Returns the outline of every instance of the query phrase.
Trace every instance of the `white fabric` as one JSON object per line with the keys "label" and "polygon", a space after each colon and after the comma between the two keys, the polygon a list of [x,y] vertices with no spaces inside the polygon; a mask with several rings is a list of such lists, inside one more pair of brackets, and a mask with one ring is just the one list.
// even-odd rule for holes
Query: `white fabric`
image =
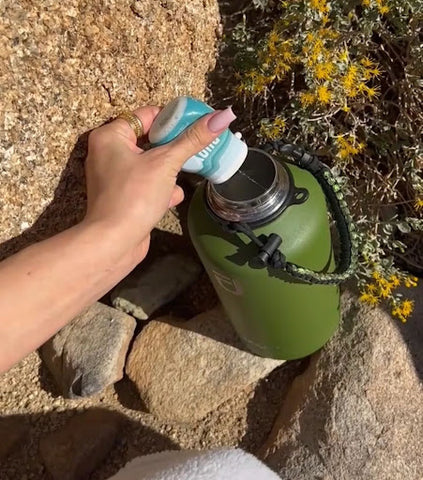
{"label": "white fabric", "polygon": [[136,458],[130,462],[120,471],[108,480],[280,480],[280,477],[253,456],[238,449],[218,449],[206,451],[167,451]]}

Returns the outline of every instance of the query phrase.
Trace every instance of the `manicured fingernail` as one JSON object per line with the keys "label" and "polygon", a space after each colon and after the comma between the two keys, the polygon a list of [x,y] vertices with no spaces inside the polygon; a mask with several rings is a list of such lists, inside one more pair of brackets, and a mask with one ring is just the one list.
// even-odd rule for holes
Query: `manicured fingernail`
{"label": "manicured fingernail", "polygon": [[233,112],[231,107],[229,107],[224,110],[217,111],[208,119],[207,125],[210,131],[214,133],[220,132],[229,126],[231,122],[237,118]]}

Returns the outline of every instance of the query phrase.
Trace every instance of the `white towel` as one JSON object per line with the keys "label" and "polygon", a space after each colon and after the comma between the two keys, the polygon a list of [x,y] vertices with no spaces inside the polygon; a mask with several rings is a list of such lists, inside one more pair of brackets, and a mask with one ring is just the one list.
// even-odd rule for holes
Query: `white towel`
{"label": "white towel", "polygon": [[130,462],[121,470],[108,480],[280,480],[280,477],[253,456],[239,449],[217,449],[206,451],[166,451],[136,458]]}

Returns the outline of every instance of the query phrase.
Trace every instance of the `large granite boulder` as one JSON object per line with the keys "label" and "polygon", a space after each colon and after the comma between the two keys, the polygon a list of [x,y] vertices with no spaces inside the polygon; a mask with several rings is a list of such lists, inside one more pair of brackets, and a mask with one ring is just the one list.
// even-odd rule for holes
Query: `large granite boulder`
{"label": "large granite boulder", "polygon": [[335,480],[365,479],[370,480],[421,480],[423,470],[423,389],[420,377],[423,345],[422,329],[423,285],[411,293],[416,299],[416,314],[407,324],[402,325],[381,308],[373,309],[358,304],[356,296],[348,292],[343,295],[343,321],[337,334],[320,352],[312,357],[310,365],[304,373],[295,379],[282,407],[271,436],[261,452],[267,463],[285,479],[296,480],[316,479]]}
{"label": "large granite boulder", "polygon": [[205,89],[206,74],[214,65],[216,31],[218,24],[218,9],[216,0],[191,0],[187,2],[144,0],[125,1],[115,0],[84,1],[78,0],[6,0],[0,3],[0,79],[1,91],[0,128],[2,132],[0,143],[0,243],[20,235],[18,239],[5,243],[0,249],[0,258],[35,240],[42,238],[69,226],[81,217],[84,207],[83,165],[86,138],[82,135],[125,109],[144,104],[163,104],[178,95],[185,94],[202,97]]}

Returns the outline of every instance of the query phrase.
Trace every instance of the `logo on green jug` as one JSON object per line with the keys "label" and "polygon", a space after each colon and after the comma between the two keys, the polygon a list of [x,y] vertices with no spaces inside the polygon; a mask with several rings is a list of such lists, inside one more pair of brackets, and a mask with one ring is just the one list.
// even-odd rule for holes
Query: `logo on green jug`
{"label": "logo on green jug", "polygon": [[242,295],[242,289],[240,285],[234,280],[230,277],[220,272],[213,270],[214,277],[221,288],[228,292],[238,296]]}

